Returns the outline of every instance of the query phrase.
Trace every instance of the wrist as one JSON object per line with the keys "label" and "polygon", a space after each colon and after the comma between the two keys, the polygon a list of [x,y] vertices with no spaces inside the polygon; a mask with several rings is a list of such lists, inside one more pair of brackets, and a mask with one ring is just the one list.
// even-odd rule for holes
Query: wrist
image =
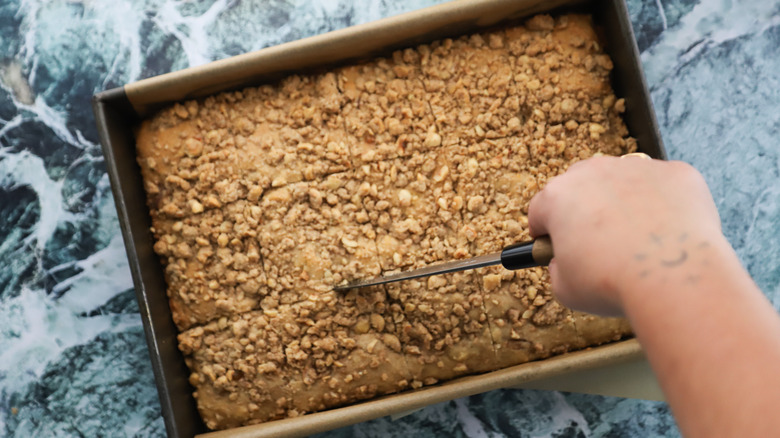
{"label": "wrist", "polygon": [[682,234],[669,236],[653,236],[647,246],[634,254],[625,262],[616,286],[616,293],[625,313],[630,312],[628,308],[636,297],[645,300],[648,295],[656,296],[667,293],[678,295],[688,289],[699,287],[722,273],[736,269],[742,270],[739,260],[728,242],[721,233],[712,233]]}

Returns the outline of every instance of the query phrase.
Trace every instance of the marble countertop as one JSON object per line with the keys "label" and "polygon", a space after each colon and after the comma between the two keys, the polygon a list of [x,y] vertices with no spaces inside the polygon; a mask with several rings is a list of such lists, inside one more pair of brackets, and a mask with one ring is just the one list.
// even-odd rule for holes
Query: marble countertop
{"label": "marble countertop", "polygon": [[[260,0],[256,1],[124,0],[101,2],[78,0],[8,0],[0,3],[0,267],[0,436],[161,436],[165,433],[148,354],[89,100],[93,93],[139,79],[434,4],[437,0]],[[725,233],[743,262],[777,309],[780,303],[780,145],[780,0],[627,0],[669,157],[694,164],[706,177],[719,208]],[[424,436],[521,437],[679,436],[668,407],[664,403],[545,391],[500,390],[433,406],[395,421],[384,418],[327,433],[322,437]]]}

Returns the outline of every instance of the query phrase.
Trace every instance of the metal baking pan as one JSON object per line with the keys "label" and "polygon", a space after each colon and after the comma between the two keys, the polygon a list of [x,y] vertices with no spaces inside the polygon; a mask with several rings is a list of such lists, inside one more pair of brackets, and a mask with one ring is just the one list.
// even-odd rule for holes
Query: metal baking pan
{"label": "metal baking pan", "polygon": [[[137,164],[133,127],[157,108],[177,101],[268,82],[289,74],[325,68],[442,38],[467,34],[482,28],[506,23],[541,12],[586,12],[592,14],[614,66],[611,79],[616,95],[626,99],[625,122],[632,136],[637,139],[640,151],[663,160],[666,156],[641,67],[638,51],[624,0],[460,0],[218,61],[205,65],[147,79],[96,94],[93,98],[93,107],[137,296],[167,431],[169,437],[190,437],[208,432],[197,411],[183,358],[177,347],[177,330],[171,318],[162,267],[152,248],[151,224],[141,177]],[[210,434],[214,436],[302,436],[383,416],[412,410],[426,405],[503,387],[516,387],[524,383],[612,364],[626,363],[642,357],[641,349],[634,339],[480,375],[465,377],[437,385],[315,414]]]}

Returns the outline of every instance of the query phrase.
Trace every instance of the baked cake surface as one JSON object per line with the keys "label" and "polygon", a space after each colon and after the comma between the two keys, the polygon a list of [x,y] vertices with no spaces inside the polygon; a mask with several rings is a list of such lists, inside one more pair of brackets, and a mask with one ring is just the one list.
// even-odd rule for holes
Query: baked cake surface
{"label": "baked cake surface", "polygon": [[620,117],[626,104],[615,96],[608,81],[612,63],[600,46],[589,17],[539,15],[519,25],[397,51],[390,56],[307,76],[293,75],[277,83],[173,105],[142,123],[137,132],[137,151],[152,220],[156,251],[165,267],[169,301],[201,415],[210,429],[222,429],[305,414],[469,374],[485,372],[615,340],[631,333],[625,320],[594,317],[567,309],[553,298],[546,268],[508,271],[498,266],[341,293],[332,292],[334,284],[502,250],[504,246],[528,239],[528,202],[551,179],[574,162],[599,154],[621,155],[637,148]]}

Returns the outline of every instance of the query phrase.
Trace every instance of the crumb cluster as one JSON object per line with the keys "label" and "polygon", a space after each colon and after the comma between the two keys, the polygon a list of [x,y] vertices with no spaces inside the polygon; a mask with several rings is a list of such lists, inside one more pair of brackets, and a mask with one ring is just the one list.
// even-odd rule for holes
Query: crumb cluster
{"label": "crumb cluster", "polygon": [[489,371],[617,339],[631,332],[624,320],[598,318],[568,310],[552,298],[548,273],[542,268],[513,272],[497,267],[432,277],[341,294],[331,288],[342,282],[501,250],[504,246],[529,238],[527,212],[530,199],[551,179],[577,161],[599,154],[620,155],[637,149],[620,117],[626,103],[615,96],[608,81],[612,63],[599,44],[589,17],[539,15],[515,27],[493,30],[398,51],[390,56],[307,76],[292,75],[281,82],[172,105],[141,125],[137,132],[138,159],[148,197],[156,251],[164,264],[170,304],[200,411],[209,428],[221,429],[299,415],[470,374]]}

